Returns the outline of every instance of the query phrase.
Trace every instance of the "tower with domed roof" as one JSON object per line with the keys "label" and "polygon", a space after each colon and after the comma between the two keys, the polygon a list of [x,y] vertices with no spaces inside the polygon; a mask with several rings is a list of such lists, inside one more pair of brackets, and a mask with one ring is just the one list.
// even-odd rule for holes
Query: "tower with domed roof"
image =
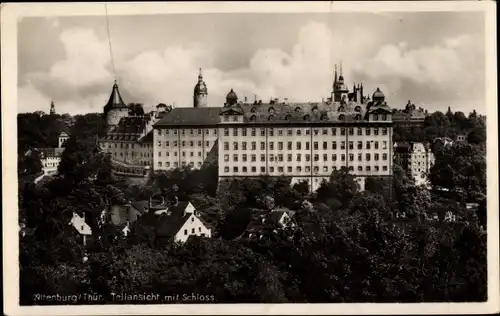
{"label": "tower with domed roof", "polygon": [[202,71],[200,67],[199,77],[198,75],[198,81],[194,89],[193,100],[193,107],[196,108],[202,108],[207,107],[208,92],[207,87],[204,81],[203,80]]}

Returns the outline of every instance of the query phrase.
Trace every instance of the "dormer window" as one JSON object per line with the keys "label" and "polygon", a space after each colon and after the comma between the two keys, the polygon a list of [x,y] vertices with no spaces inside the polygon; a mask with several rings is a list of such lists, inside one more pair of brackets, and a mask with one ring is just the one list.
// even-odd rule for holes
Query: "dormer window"
{"label": "dormer window", "polygon": [[296,107],[295,110],[295,112],[300,112],[301,110],[301,108],[300,107]]}
{"label": "dormer window", "polygon": [[291,119],[291,115],[289,113],[287,116],[286,114],[285,120],[287,120],[287,121]]}
{"label": "dormer window", "polygon": [[253,115],[250,117],[250,121],[256,121],[256,117],[257,116]]}
{"label": "dormer window", "polygon": [[361,115],[359,114],[357,114],[355,118],[357,119],[355,120],[359,120],[357,121],[361,120]]}
{"label": "dormer window", "polygon": [[345,110],[343,106],[340,106],[338,110],[340,112],[344,112]]}
{"label": "dormer window", "polygon": [[323,120],[327,120],[328,118],[329,117],[325,114],[322,114],[320,119]]}
{"label": "dormer window", "polygon": [[387,115],[385,114],[382,115],[382,120],[385,120],[383,121],[387,120]]}
{"label": "dormer window", "polygon": [[312,108],[312,112],[314,113],[317,113],[318,111],[318,106],[317,108],[316,106]]}
{"label": "dormer window", "polygon": [[233,116],[233,122],[237,122],[238,120],[238,116]]}
{"label": "dormer window", "polygon": [[345,120],[345,116],[344,115],[340,115],[339,118],[340,121],[344,121]]}
{"label": "dormer window", "polygon": [[274,115],[270,115],[268,118],[268,121],[272,121],[276,118],[275,117]]}
{"label": "dormer window", "polygon": [[273,107],[270,107],[268,111],[270,114],[274,114],[275,111]]}
{"label": "dormer window", "polygon": [[251,110],[252,113],[255,113],[257,111],[256,107],[252,107]]}
{"label": "dormer window", "polygon": [[309,115],[305,115],[304,118],[304,120],[308,121],[310,118],[310,116]]}
{"label": "dormer window", "polygon": [[361,111],[361,107],[360,106],[356,106],[355,109],[356,112],[360,112]]}
{"label": "dormer window", "polygon": [[227,122],[229,121],[229,116],[224,116],[224,121]]}

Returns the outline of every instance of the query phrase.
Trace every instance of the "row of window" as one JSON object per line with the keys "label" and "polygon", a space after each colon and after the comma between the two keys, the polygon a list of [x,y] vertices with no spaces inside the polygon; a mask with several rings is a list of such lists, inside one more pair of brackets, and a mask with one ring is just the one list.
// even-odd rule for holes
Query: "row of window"
{"label": "row of window", "polygon": [[[132,151],[130,156],[133,157],[138,156],[146,158],[151,157],[152,157],[152,153],[146,152],[145,153],[141,152],[139,154],[141,155],[136,155],[136,153]],[[119,156],[122,157],[128,157],[129,155],[129,153],[127,152],[119,152]],[[118,156],[118,152],[113,152],[113,156],[116,157]]]}
{"label": "row of window", "polygon": [[[165,147],[170,147],[172,144],[172,147],[177,147],[179,143],[178,141],[174,141],[170,142],[171,141],[166,141],[163,143]],[[186,147],[187,145],[187,143],[190,147],[194,147],[195,146],[195,142],[193,141],[180,141],[181,147]],[[200,140],[196,142],[196,143],[198,147],[201,147],[203,143],[202,142],[201,140]],[[210,147],[210,141],[205,141],[205,145],[206,147]],[[158,147],[162,147],[162,143],[161,141],[157,141],[157,145]]]}
{"label": "row of window", "polygon": [[[313,129],[309,128],[301,129],[299,128],[295,129],[295,135],[294,134],[294,129],[286,129],[286,136],[299,136],[306,135],[310,135],[312,130],[313,135],[318,136],[318,135],[337,136],[337,130],[339,130],[339,134],[345,136],[347,132],[350,136],[354,135],[356,129],[356,135],[361,136],[371,136],[373,130],[373,135],[379,135],[379,131],[383,135],[387,135],[389,129],[385,128],[371,127],[367,127],[365,128],[335,128]],[[257,128],[232,128],[232,136],[239,136],[241,129],[241,136],[246,136],[250,133],[251,136],[257,136]],[[276,136],[283,136],[285,131],[284,129],[276,129]],[[275,136],[275,128],[268,128],[268,136]],[[266,136],[266,128],[260,128],[260,136]],[[229,136],[230,134],[229,128],[224,128],[224,136]]]}
{"label": "row of window", "polygon": [[[356,146],[357,149],[365,149],[369,150],[373,149],[378,150],[379,148],[379,141],[357,141]],[[330,144],[326,141],[322,143],[322,149],[325,150],[330,150],[328,149],[336,150],[338,149],[337,145],[337,141],[332,141],[329,148],[328,144]],[[303,150],[302,142],[297,141],[295,144],[295,150]],[[284,150],[284,142],[277,142],[276,150]],[[233,142],[232,150],[239,150],[240,147],[239,142]],[[250,142],[250,150],[257,150],[257,142]],[[339,148],[342,150],[346,149],[346,142],[341,140]],[[241,150],[248,150],[247,142],[241,142]],[[313,150],[320,150],[319,142],[313,142]],[[348,141],[348,148],[353,151],[354,148],[354,141]],[[310,150],[310,142],[306,141],[304,144],[304,150]],[[293,150],[293,142],[289,141],[286,148],[288,150]],[[381,149],[387,149],[387,141],[381,141]],[[269,150],[275,150],[274,142],[268,142]],[[260,149],[265,151],[266,147],[266,142],[260,142]],[[228,142],[224,142],[224,150],[228,151],[230,147]]]}
{"label": "row of window", "polygon": [[[195,155],[195,153],[198,157],[202,157],[202,152],[200,151],[196,152],[192,152],[192,151],[188,153],[190,157],[194,157]],[[166,151],[165,153],[164,151],[165,157],[170,157],[171,152]],[[177,151],[173,151],[173,156],[176,157],[178,156],[178,152]],[[187,156],[185,151],[182,151],[181,154],[182,158],[183,157]],[[162,152],[159,151],[157,156],[160,157],[162,157]],[[208,156],[208,153],[205,153],[205,156]]]}
{"label": "row of window", "polygon": [[[131,143],[120,143],[120,144],[119,148],[132,149],[136,148],[135,147],[134,145],[138,145],[138,148],[150,148],[151,146],[151,144],[147,143],[141,143],[137,144]],[[105,148],[113,148],[112,143],[102,143],[101,146]],[[114,143],[114,148],[118,148],[118,143]]]}
{"label": "row of window", "polygon": [[[253,166],[249,168],[245,166],[241,167],[241,169],[237,166],[232,167],[232,173],[238,173],[240,169],[244,173],[248,172],[249,169],[253,173],[257,172],[257,168]],[[269,166],[269,173],[273,173],[276,172],[280,173],[284,173],[284,167],[277,167]],[[300,166],[296,166],[295,169],[297,173],[306,172],[311,172],[311,167],[306,165],[304,169]],[[365,166],[364,171],[371,172],[371,171],[380,172],[380,167],[375,165],[372,171],[371,166]],[[321,171],[326,172],[335,171],[338,169],[335,165],[329,169],[328,166],[324,166]],[[225,174],[230,172],[230,167],[226,166],[225,165],[224,170]],[[263,166],[259,168],[261,173],[265,173],[267,168]],[[287,169],[287,173],[292,173],[294,168],[289,166]],[[362,172],[363,170],[363,166],[358,166],[356,171]],[[313,167],[314,172],[319,172],[320,167]],[[382,171],[388,171],[388,166],[382,166]],[[354,171],[354,167],[352,165],[347,169],[350,171]]]}
{"label": "row of window", "polygon": [[[188,229],[185,229],[184,231],[184,235],[187,235],[188,233]],[[195,234],[195,228],[192,228],[191,231],[192,234]],[[199,232],[201,233],[201,227],[198,227]]]}
{"label": "row of window", "polygon": [[[159,161],[158,163],[158,167],[162,168],[164,167],[168,168],[172,167],[175,168],[179,167],[179,163],[177,162],[163,162]],[[191,167],[195,167],[195,163],[193,162],[183,162],[180,164],[183,168],[184,167],[188,165]],[[196,165],[199,169],[202,165],[202,162],[197,162]]]}
{"label": "row of window", "polygon": [[[247,154],[241,154],[241,161],[246,162],[248,161],[255,162],[257,161],[257,154],[252,154],[248,156]],[[281,162],[284,161],[284,154],[277,154],[276,156],[270,153],[269,158],[270,162],[277,161]],[[331,161],[337,161],[339,156],[341,161],[346,161],[346,155],[344,154],[339,155],[335,154],[331,154]],[[233,162],[238,162],[240,156],[237,154],[233,154],[232,159]],[[377,153],[373,155],[373,161],[380,161],[380,155]],[[296,154],[295,161],[299,162],[302,161],[302,154]],[[304,157],[304,161],[311,161],[311,155],[305,153]],[[287,161],[292,163],[293,159],[293,154],[287,154]],[[225,153],[224,158],[225,163],[230,161],[230,155]],[[266,161],[266,155],[261,153],[260,158],[261,163]],[[365,161],[371,161],[372,155],[368,153],[365,156]],[[313,161],[320,161],[320,155],[316,154],[313,157]],[[363,161],[363,154],[357,154],[357,161]],[[328,161],[328,155],[323,153],[322,157],[322,161]],[[388,160],[388,155],[384,153],[382,157],[383,162]],[[354,161],[355,155],[353,154],[349,154],[349,161]]]}
{"label": "row of window", "polygon": [[[157,135],[161,137],[162,133],[165,135],[170,135],[171,132],[174,135],[178,135],[178,133],[181,135],[190,134],[188,135],[193,135],[198,134],[196,135],[201,135],[205,133],[205,135],[217,135],[217,130],[216,128],[212,129],[204,129],[203,133],[203,129],[187,129],[181,128],[183,129],[163,129],[163,133],[161,129],[157,129]],[[212,131],[212,133],[209,132]]]}
{"label": "row of window", "polygon": [[[223,122],[229,122],[231,116],[233,122],[239,122],[239,116],[234,115],[230,116],[226,114],[223,118]],[[374,114],[372,117],[373,120],[376,121],[380,120],[385,121],[389,118],[386,114],[377,115],[379,114]],[[273,121],[278,118],[271,112],[267,119],[269,121]],[[310,121],[311,117],[308,113],[302,117],[304,121]],[[320,120],[328,120],[329,116],[327,114],[323,114],[320,116]],[[345,121],[345,115],[341,113],[338,117],[338,121]],[[283,119],[287,121],[292,119],[292,114],[287,114]],[[256,115],[250,115],[250,121],[256,121],[257,117]],[[361,114],[356,114],[355,117],[356,120],[361,120],[362,118]],[[339,112],[344,112],[342,107],[339,108]]]}

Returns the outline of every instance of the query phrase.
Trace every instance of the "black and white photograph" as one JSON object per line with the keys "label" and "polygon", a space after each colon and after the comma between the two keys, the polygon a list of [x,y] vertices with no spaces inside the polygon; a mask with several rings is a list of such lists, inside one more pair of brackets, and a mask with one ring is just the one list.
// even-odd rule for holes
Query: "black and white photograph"
{"label": "black and white photograph", "polygon": [[[7,315],[183,314],[270,314],[395,313],[463,313],[498,312],[498,185],[496,51],[496,10],[494,2],[314,2],[72,3],[2,4],[2,135],[4,251],[4,294]],[[363,309],[359,303],[373,303]]]}

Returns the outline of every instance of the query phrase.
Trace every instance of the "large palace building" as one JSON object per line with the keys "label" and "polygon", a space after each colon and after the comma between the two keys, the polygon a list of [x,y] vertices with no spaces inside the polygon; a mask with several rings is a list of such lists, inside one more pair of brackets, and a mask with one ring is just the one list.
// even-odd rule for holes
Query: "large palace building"
{"label": "large palace building", "polygon": [[127,174],[127,167],[136,168],[134,172],[140,174],[147,167],[157,170],[166,170],[186,166],[201,168],[207,163],[218,162],[219,179],[262,176],[291,176],[294,182],[304,180],[309,182],[313,191],[318,188],[323,179],[327,179],[333,171],[345,167],[355,175],[363,188],[365,178],[370,176],[383,177],[392,175],[392,111],[387,104],[384,93],[377,88],[371,98],[364,95],[362,85],[354,86],[350,93],[341,72],[339,77],[336,69],[331,96],[324,101],[295,103],[272,100],[268,103],[257,101],[250,103],[239,101],[236,92],[231,89],[223,106],[208,106],[208,90],[200,71],[193,97],[193,108],[175,108],[169,111],[157,111],[141,116],[129,116],[125,109],[116,83],[105,109],[110,127],[106,136],[101,141],[102,148],[111,154],[115,165]]}

